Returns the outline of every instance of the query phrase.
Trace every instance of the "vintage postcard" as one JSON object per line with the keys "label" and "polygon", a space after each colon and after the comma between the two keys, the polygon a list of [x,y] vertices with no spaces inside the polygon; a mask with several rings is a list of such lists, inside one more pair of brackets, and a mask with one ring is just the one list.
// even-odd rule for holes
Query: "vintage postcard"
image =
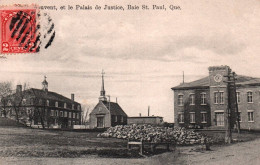
{"label": "vintage postcard", "polygon": [[260,164],[260,69],[259,65],[260,41],[260,0],[254,0],[143,0],[0,0],[0,164],[138,164],[142,165],[191,164],[248,164],[253,165]]}

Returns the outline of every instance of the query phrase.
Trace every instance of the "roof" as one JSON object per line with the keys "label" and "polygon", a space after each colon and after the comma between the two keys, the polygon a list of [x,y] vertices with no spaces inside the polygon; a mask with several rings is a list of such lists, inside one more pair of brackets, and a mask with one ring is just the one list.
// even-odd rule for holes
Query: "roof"
{"label": "roof", "polygon": [[40,90],[42,89],[31,88],[30,89],[23,91],[26,92],[32,92],[36,97],[50,100],[54,100],[68,103],[76,103],[80,104],[79,103],[72,100],[55,92]]}
{"label": "roof", "polygon": [[130,118],[164,118],[160,116],[135,116],[133,117],[127,117]]}
{"label": "roof", "polygon": [[109,111],[110,110],[111,115],[116,115],[127,116],[127,115],[119,105],[118,103],[112,102],[102,101],[102,102],[106,107]]}
{"label": "roof", "polygon": [[[186,83],[183,83],[179,85],[172,88],[173,90],[178,89],[196,88],[209,88],[210,83],[209,82],[209,78],[208,76],[203,78],[202,78],[198,80]],[[249,76],[237,75],[236,77],[237,81],[236,79],[236,85],[260,85],[260,78],[250,77]]]}

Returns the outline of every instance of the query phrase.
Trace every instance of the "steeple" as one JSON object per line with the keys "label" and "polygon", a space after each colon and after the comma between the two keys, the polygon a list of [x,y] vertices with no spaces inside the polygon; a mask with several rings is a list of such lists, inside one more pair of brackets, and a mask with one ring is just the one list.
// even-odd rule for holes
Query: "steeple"
{"label": "steeple", "polygon": [[48,77],[44,76],[44,81],[42,83],[42,88],[44,91],[48,91],[48,81],[47,83],[46,78]]}
{"label": "steeple", "polygon": [[100,94],[99,100],[102,101],[107,101],[107,99],[105,95],[104,81],[104,75],[105,73],[102,69],[101,75],[102,73],[102,82]]}

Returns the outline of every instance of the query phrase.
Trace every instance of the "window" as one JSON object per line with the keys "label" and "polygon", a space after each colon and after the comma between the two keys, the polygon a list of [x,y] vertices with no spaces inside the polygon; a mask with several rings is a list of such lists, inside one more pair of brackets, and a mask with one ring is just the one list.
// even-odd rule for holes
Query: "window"
{"label": "window", "polygon": [[183,95],[181,94],[179,95],[178,96],[178,104],[179,106],[183,106]]}
{"label": "window", "polygon": [[74,110],[74,104],[72,104],[72,110]]}
{"label": "window", "polygon": [[58,107],[58,102],[55,102],[55,107]]}
{"label": "window", "polygon": [[195,94],[190,94],[189,100],[190,104],[191,105],[195,105]]}
{"label": "window", "polygon": [[73,121],[73,125],[75,125],[75,121]]}
{"label": "window", "polygon": [[123,116],[121,116],[121,122],[125,121],[123,120]]}
{"label": "window", "polygon": [[247,92],[247,101],[248,103],[252,103],[253,101],[253,93],[251,92]]}
{"label": "window", "polygon": [[26,99],[23,99],[22,101],[22,105],[26,105]]}
{"label": "window", "polygon": [[71,112],[69,112],[69,118],[71,118]]}
{"label": "window", "polygon": [[58,111],[56,111],[55,116],[56,116],[60,115],[58,113]]}
{"label": "window", "polygon": [[207,123],[207,113],[205,112],[201,112],[201,116],[202,118],[201,123]]}
{"label": "window", "polygon": [[178,114],[179,123],[184,123],[184,113],[182,112]]}
{"label": "window", "polygon": [[42,99],[39,99],[39,105],[42,105]]}
{"label": "window", "polygon": [[64,108],[67,108],[67,104],[65,102],[64,104]]}
{"label": "window", "polygon": [[72,113],[73,117],[74,119],[75,117],[75,113]]}
{"label": "window", "polygon": [[214,104],[224,104],[224,92],[214,92]]}
{"label": "window", "polygon": [[240,92],[236,92],[236,95],[237,103],[240,103]]}
{"label": "window", "polygon": [[79,106],[78,104],[77,109],[80,110],[80,105]]}
{"label": "window", "polygon": [[218,104],[219,102],[218,92],[214,92],[214,104]]}
{"label": "window", "polygon": [[46,100],[46,105],[49,106],[49,100]]}
{"label": "window", "polygon": [[190,112],[190,123],[195,123],[195,112]]}
{"label": "window", "polygon": [[67,117],[67,111],[64,111],[64,117]]}
{"label": "window", "polygon": [[115,122],[117,122],[117,116],[115,116]]}
{"label": "window", "polygon": [[238,112],[238,116],[237,116],[239,120],[239,122],[242,122],[241,112]]}
{"label": "window", "polygon": [[71,121],[69,119],[68,123],[68,126],[71,126]]}
{"label": "window", "polygon": [[206,103],[206,94],[205,93],[201,93],[201,105],[205,105]]}
{"label": "window", "polygon": [[253,111],[248,111],[248,122],[254,122],[254,116]]}
{"label": "window", "polygon": [[49,115],[54,116],[54,110],[51,110],[51,114]]}
{"label": "window", "polygon": [[224,92],[219,92],[220,96],[220,104],[224,104]]}
{"label": "window", "polygon": [[60,117],[63,117],[63,111],[60,111]]}
{"label": "window", "polygon": [[30,104],[33,105],[34,103],[34,99],[32,97],[30,100]]}

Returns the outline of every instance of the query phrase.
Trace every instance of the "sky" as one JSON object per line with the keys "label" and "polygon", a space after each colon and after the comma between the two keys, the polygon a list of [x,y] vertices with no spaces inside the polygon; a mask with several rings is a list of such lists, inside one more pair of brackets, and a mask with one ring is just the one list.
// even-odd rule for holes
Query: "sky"
{"label": "sky", "polygon": [[[48,49],[42,49],[39,53],[25,54],[5,55],[6,58],[0,58],[0,81],[12,81],[13,85],[29,83],[30,87],[41,88],[41,82],[46,74],[50,90],[69,97],[71,93],[75,93],[75,99],[82,104],[94,105],[98,102],[101,86],[101,70],[105,70],[105,89],[107,94],[111,96],[111,101],[115,101],[117,96],[118,103],[129,116],[147,115],[148,106],[150,106],[150,115],[163,116],[165,121],[174,122],[173,92],[171,88],[178,85],[182,82],[182,71],[185,75],[185,83],[207,76],[209,66],[229,65],[236,74],[260,77],[259,57],[260,47],[260,38],[259,34],[260,24],[260,1],[254,0],[242,1],[206,0],[198,1],[194,0],[164,1],[145,0],[141,1],[135,0],[129,2],[125,0],[117,0],[109,1],[101,0],[97,1],[93,0],[85,1],[81,0],[76,2],[70,0],[54,2],[50,0],[42,0],[39,5],[87,5],[121,5],[125,6],[129,3],[139,5],[145,4],[149,5],[158,4],[165,4],[165,8],[171,4],[180,6],[182,10],[178,11],[157,11],[153,10],[145,11],[76,11],[40,11],[49,13],[55,25],[55,40]],[[1,0],[0,4],[13,4],[13,0]],[[20,1],[14,3],[26,3],[39,1]]]}

